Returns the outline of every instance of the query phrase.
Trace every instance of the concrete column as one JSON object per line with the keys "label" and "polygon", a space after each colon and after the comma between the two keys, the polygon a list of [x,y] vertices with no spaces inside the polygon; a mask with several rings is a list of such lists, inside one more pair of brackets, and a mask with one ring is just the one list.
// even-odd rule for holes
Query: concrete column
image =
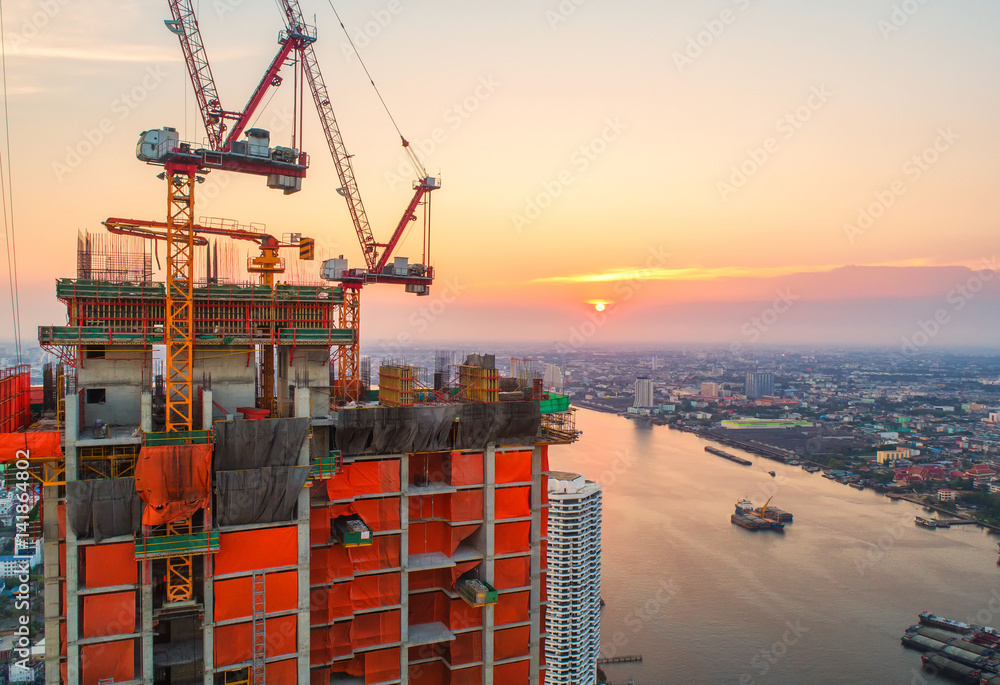
{"label": "concrete column", "polygon": [[408,547],[409,507],[408,503],[409,477],[409,459],[407,454],[402,454],[400,461],[400,478],[402,493],[400,500],[400,526],[401,530],[400,541],[400,562],[401,566],[400,581],[401,609],[401,639],[403,646],[400,650],[400,665],[401,685],[408,685],[408,624],[409,620],[408,607]]}
{"label": "concrete column", "polygon": [[202,430],[208,430],[212,428],[213,418],[212,390],[202,390],[202,409],[201,426]]}
{"label": "concrete column", "polygon": [[60,635],[59,626],[61,614],[60,597],[60,581],[58,523],[58,502],[59,490],[58,486],[48,486],[43,488],[42,512],[43,520],[43,562],[44,584],[45,640],[45,685],[60,685],[61,681],[60,666]]}
{"label": "concrete column", "polygon": [[[302,488],[298,496],[297,509],[297,603],[297,682],[302,683],[310,682],[310,521],[310,488]],[[310,395],[308,387],[296,388],[294,398],[294,413],[297,418],[310,418]],[[300,466],[310,466],[310,444],[307,440],[301,448],[297,463]]]}
{"label": "concrete column", "polygon": [[[81,682],[79,634],[79,576],[77,539],[71,526],[67,522],[66,529],[65,559],[66,563],[66,604],[65,608],[67,623],[66,637],[67,645],[67,685],[77,685]],[[65,398],[65,440],[64,451],[67,482],[78,480],[78,467],[76,442],[79,437],[78,415],[79,409],[77,394],[68,394]]]}
{"label": "concrete column", "polygon": [[[485,540],[484,559],[480,569],[480,578],[492,585],[494,580],[495,543],[495,533],[496,449],[493,443],[486,446],[484,453],[484,526]],[[482,641],[483,663],[483,685],[493,685],[494,643],[494,605],[490,604],[483,608],[483,636]]]}
{"label": "concrete column", "polygon": [[[204,602],[204,619],[202,628],[203,636],[203,685],[214,685],[214,579],[210,575],[206,575],[203,588]],[[207,556],[206,564],[210,563],[211,556]]]}
{"label": "concrete column", "polygon": [[143,685],[153,685],[154,681],[153,646],[153,601],[152,584],[146,584],[144,579],[141,588],[141,646],[142,654],[141,663],[142,667],[141,678]]}
{"label": "concrete column", "polygon": [[148,392],[143,392],[140,396],[140,427],[143,432],[147,433],[152,432],[152,395]]}
{"label": "concrete column", "polygon": [[542,457],[543,447],[535,446],[532,453],[531,468],[532,481],[530,498],[531,508],[530,571],[529,617],[531,622],[529,641],[529,685],[539,685],[540,681],[541,646],[540,641],[540,625],[544,610],[541,606],[541,532],[542,494]]}

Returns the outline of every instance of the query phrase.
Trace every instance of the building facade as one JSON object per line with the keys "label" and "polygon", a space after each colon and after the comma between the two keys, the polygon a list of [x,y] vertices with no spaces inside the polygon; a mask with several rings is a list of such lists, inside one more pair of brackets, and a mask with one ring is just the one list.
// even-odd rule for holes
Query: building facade
{"label": "building facade", "polygon": [[649,377],[641,376],[635,380],[634,399],[633,406],[637,408],[648,408],[653,406],[654,402],[653,381]]}
{"label": "building facade", "polygon": [[774,394],[774,377],[772,373],[768,372],[747,372],[745,384],[745,394],[748,399],[755,399]]}
{"label": "building facade", "polygon": [[593,685],[596,681],[596,662],[600,649],[602,491],[600,486],[575,473],[550,472],[548,483],[548,558],[546,626],[546,685]]}

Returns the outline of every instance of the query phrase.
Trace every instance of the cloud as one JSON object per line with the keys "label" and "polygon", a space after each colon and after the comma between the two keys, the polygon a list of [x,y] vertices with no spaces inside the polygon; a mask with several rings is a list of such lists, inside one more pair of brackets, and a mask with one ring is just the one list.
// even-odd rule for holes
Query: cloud
{"label": "cloud", "polygon": [[7,56],[11,58],[22,58],[82,61],[103,62],[138,62],[145,63],[168,62],[176,62],[182,60],[178,50],[170,51],[165,49],[139,45],[135,46],[123,46],[112,51],[103,48],[95,49],[82,49],[33,45],[28,45]]}

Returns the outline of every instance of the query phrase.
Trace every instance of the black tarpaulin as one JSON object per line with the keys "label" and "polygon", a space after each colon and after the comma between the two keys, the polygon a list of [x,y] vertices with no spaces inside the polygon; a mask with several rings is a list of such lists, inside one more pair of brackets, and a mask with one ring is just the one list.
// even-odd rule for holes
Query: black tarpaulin
{"label": "black tarpaulin", "polygon": [[216,472],[217,497],[215,513],[218,523],[223,526],[257,523],[268,523],[292,520],[298,495],[310,473],[310,466],[282,466],[256,469],[221,471]]}
{"label": "black tarpaulin", "polygon": [[67,482],[67,521],[79,540],[93,537],[98,544],[105,538],[123,535],[133,534],[138,530],[141,520],[141,501],[136,490],[134,478],[121,478],[117,479],[98,479]]}
{"label": "black tarpaulin", "polygon": [[216,423],[216,433],[214,455],[215,470],[239,470],[281,466],[291,466],[297,464],[299,452],[308,434],[311,419],[305,418],[240,420]]}
{"label": "black tarpaulin", "polygon": [[531,438],[537,436],[540,428],[540,411],[538,402],[524,402],[472,403],[462,405],[459,417],[458,428],[455,441],[455,449],[480,449],[488,443],[499,443],[506,440]]}

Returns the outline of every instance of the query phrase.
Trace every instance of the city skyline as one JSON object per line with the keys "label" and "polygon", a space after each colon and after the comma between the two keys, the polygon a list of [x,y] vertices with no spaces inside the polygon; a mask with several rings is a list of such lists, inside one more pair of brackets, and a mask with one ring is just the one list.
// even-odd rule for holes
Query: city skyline
{"label": "city skyline", "polygon": [[[973,345],[1000,332],[982,325],[997,303],[994,258],[986,238],[996,221],[988,172],[1000,144],[992,119],[999,103],[997,90],[981,87],[1000,66],[994,51],[997,7],[983,2],[959,6],[855,1],[828,8],[738,0],[709,7],[692,4],[508,3],[503,11],[436,2],[417,12],[401,1],[340,7],[342,18],[397,121],[443,186],[435,195],[433,259],[439,277],[427,300],[383,288],[366,289],[365,344],[398,339],[472,339],[492,321],[516,322],[524,339],[569,343],[604,303],[610,321],[587,340],[789,344],[825,341],[899,345],[943,308],[949,320],[932,344]],[[203,137],[176,39],[162,26],[167,7],[56,3],[46,10],[24,0],[6,7],[10,149],[23,336],[34,340],[36,325],[53,321],[52,281],[73,271],[72,235],[79,230],[101,231],[100,220],[115,215],[162,219],[163,188],[132,153],[139,131],[172,124],[189,140]],[[405,204],[412,175],[389,121],[328,7],[306,5],[319,24],[318,50],[376,235],[386,236]],[[305,112],[305,143],[313,162],[300,194],[264,193],[261,179],[210,174],[196,213],[264,223],[276,233],[298,231],[317,238],[319,254],[361,262],[356,240],[312,111]],[[226,106],[240,107],[272,54],[280,18],[268,3],[223,1],[202,10],[202,30]],[[287,144],[290,99],[287,87],[268,106],[256,124],[271,129],[276,144]],[[764,330],[754,323],[783,292],[796,303]],[[954,290],[977,277],[979,289],[960,312],[948,299]],[[427,50],[428,77],[412,69],[414,39]]]}

